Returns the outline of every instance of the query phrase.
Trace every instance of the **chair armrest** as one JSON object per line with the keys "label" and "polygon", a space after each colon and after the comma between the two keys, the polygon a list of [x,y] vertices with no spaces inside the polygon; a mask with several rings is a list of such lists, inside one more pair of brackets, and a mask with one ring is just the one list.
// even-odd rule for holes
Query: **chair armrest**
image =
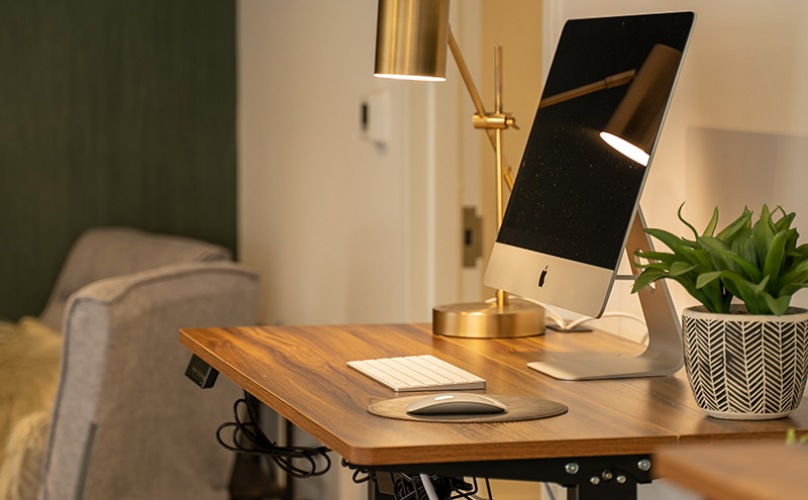
{"label": "chair armrest", "polygon": [[133,228],[121,227],[95,227],[84,232],[71,248],[41,316],[42,321],[55,329],[62,329],[63,311],[69,296],[81,288],[98,280],[140,272],[175,263],[192,262],[228,261],[232,259],[230,251],[223,247],[206,242],[180,236],[152,233]]}
{"label": "chair armrest", "polygon": [[44,469],[44,499],[71,499],[83,493],[84,498],[225,498],[232,455],[217,444],[214,434],[219,423],[232,418],[232,403],[241,391],[227,380],[219,380],[213,389],[202,391],[183,375],[190,356],[178,341],[178,331],[181,327],[254,325],[258,319],[259,281],[256,273],[232,262],[172,264],[148,271],[97,281],[76,292],[69,300],[65,312],[62,366]]}

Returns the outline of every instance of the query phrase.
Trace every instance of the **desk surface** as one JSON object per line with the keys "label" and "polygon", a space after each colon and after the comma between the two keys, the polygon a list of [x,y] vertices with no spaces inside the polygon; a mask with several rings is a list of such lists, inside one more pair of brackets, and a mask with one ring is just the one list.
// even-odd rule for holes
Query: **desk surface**
{"label": "desk surface", "polygon": [[[638,352],[638,346],[604,333],[555,334],[519,339],[463,339],[434,336],[429,325],[395,325],[366,325],[182,329],[179,340],[191,351],[273,409],[354,464],[370,466],[447,462],[649,454],[666,445],[767,438],[784,439],[787,429],[808,430],[808,404],[803,404],[790,418],[767,421],[731,421],[709,418],[696,406],[683,370],[671,377],[596,381],[558,381],[528,368],[525,363],[542,359],[544,353],[573,352]],[[533,396],[561,402],[569,407],[569,413],[548,419],[501,423],[446,424],[388,419],[366,413],[367,406],[375,401],[396,397],[395,393],[345,365],[348,360],[430,353],[488,380],[487,393]]]}
{"label": "desk surface", "polygon": [[713,500],[771,500],[804,498],[808,489],[808,477],[805,472],[808,461],[808,447],[785,446],[783,439],[773,442],[684,447],[672,449],[662,448],[655,461],[658,473],[670,480],[698,494]]}

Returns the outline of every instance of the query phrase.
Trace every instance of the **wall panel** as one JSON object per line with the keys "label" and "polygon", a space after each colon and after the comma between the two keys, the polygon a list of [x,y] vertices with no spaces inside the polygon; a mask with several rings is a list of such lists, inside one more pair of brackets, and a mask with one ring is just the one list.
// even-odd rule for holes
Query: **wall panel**
{"label": "wall panel", "polygon": [[112,2],[105,0],[0,0],[0,215],[0,318],[11,319],[40,312],[69,246],[85,228],[97,225],[125,225],[200,238],[234,248],[236,240],[235,207],[235,2],[222,0],[140,0],[136,2]]}

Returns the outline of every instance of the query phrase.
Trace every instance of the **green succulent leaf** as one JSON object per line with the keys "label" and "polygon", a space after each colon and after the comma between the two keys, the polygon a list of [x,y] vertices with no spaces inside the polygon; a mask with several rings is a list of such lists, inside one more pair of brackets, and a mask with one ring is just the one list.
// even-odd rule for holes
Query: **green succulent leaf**
{"label": "green succulent leaf", "polygon": [[660,279],[670,277],[667,272],[657,269],[646,269],[635,278],[631,293],[636,293],[641,289]]}
{"label": "green succulent leaf", "polygon": [[804,244],[797,246],[794,251],[795,255],[801,260],[806,259],[808,259],[808,244]]}
{"label": "green succulent leaf", "polygon": [[[654,252],[636,251],[635,254],[636,257],[644,259],[651,261],[656,261],[665,263],[669,265],[681,258],[675,254],[663,252]],[[635,265],[640,268],[647,267],[648,264],[635,261]]]}
{"label": "green succulent leaf", "polygon": [[682,203],[679,207],[677,214],[678,218],[684,225],[690,229],[694,236],[694,239],[698,240],[699,235],[695,227],[688,222],[682,215],[682,210],[685,204],[686,203]]}
{"label": "green succulent leaf", "polygon": [[755,284],[753,284],[749,283],[753,290],[757,292],[762,293],[766,290],[766,287],[769,282],[769,276],[765,276],[759,283]]}
{"label": "green succulent leaf", "polygon": [[[747,240],[747,244],[736,244],[735,247],[741,247],[742,254],[734,250],[717,238],[701,238],[698,243],[708,251],[722,258],[720,262],[724,263],[723,268],[739,272],[746,276],[750,281],[757,282],[761,279],[763,274],[757,265],[756,260],[756,253],[754,249],[754,245],[751,240]],[[750,235],[749,230],[744,233],[737,233],[742,234]],[[755,259],[750,262],[750,258]]]}
{"label": "green succulent leaf", "polygon": [[644,231],[650,235],[657,239],[670,248],[674,253],[678,253],[689,248],[693,248],[695,244],[687,241],[667,231],[660,229],[649,228]]}
{"label": "green succulent leaf", "polygon": [[702,288],[720,278],[725,271],[715,271],[713,272],[705,273],[698,276],[696,283],[696,288]]}
{"label": "green succulent leaf", "polygon": [[788,230],[796,217],[796,213],[792,212],[787,214],[784,209],[779,205],[776,210],[782,214],[782,217],[775,222],[775,227],[777,231]]}
{"label": "green succulent leaf", "polygon": [[783,267],[785,255],[785,247],[790,233],[783,231],[774,234],[768,246],[768,250],[763,268],[763,274],[773,281],[777,279]]}
{"label": "green succulent leaf", "polygon": [[720,240],[716,238],[708,237],[699,238],[699,244],[702,248],[713,256],[713,261],[717,269],[729,270],[743,274],[752,281],[759,281],[761,278],[761,272],[754,264],[745,259]]}
{"label": "green succulent leaf", "polygon": [[714,290],[702,289],[698,289],[693,281],[680,276],[679,278],[672,278],[690,294],[694,298],[704,305],[708,311],[718,313],[727,312],[722,309],[722,298],[720,293],[716,294]]}
{"label": "green succulent leaf", "polygon": [[768,252],[769,246],[775,234],[776,230],[770,216],[767,206],[763,205],[759,220],[753,225],[752,232],[752,238],[755,243],[758,258],[760,262],[765,262]]}
{"label": "green succulent leaf", "polygon": [[715,237],[723,241],[731,240],[735,235],[744,228],[750,226],[753,213],[745,207],[744,210],[740,216],[717,234]]}
{"label": "green succulent leaf", "polygon": [[765,294],[764,298],[768,307],[772,314],[777,315],[782,315],[786,313],[790,305],[791,296],[782,296],[777,298],[773,298],[770,294]]}
{"label": "green succulent leaf", "polygon": [[[751,283],[735,273],[727,272],[723,274],[722,279],[733,285],[735,295],[742,300],[751,314],[771,314],[764,296],[766,292],[762,290],[760,284]],[[765,283],[762,284],[765,288]]]}
{"label": "green succulent leaf", "polygon": [[677,211],[678,218],[692,233],[695,239],[691,241],[661,229],[646,229],[647,234],[665,244],[671,252],[635,251],[636,258],[645,260],[636,263],[636,268],[641,270],[632,289],[633,293],[660,279],[673,279],[711,312],[727,313],[733,298],[741,299],[751,314],[782,314],[787,311],[793,294],[808,286],[808,244],[798,244],[799,234],[792,226],[796,216],[779,206],[770,211],[767,205],[762,205],[758,219],[753,221],[753,212],[746,207],[739,216],[722,230],[718,231],[719,212],[717,206],[701,234],[683,217],[683,203]]}
{"label": "green succulent leaf", "polygon": [[654,271],[658,271],[664,273],[666,278],[670,273],[670,266],[667,264],[659,262],[650,263],[643,266],[643,273],[650,273]]}
{"label": "green succulent leaf", "polygon": [[672,263],[670,267],[670,277],[678,277],[686,274],[697,268],[699,266],[683,261],[677,261]]}
{"label": "green succulent leaf", "polygon": [[713,237],[718,222],[719,214],[718,207],[715,207],[710,221],[703,231],[702,236],[708,236]]}
{"label": "green succulent leaf", "polygon": [[790,297],[799,291],[804,288],[808,288],[808,282],[803,281],[798,283],[790,283],[780,288],[779,292],[781,296],[786,296]]}
{"label": "green succulent leaf", "polygon": [[730,248],[744,260],[757,270],[759,265],[756,248],[754,242],[751,238],[751,228],[742,228],[731,241]]}
{"label": "green succulent leaf", "polygon": [[[803,283],[808,283],[808,260],[800,260],[794,265],[780,276],[775,285],[777,289],[783,289],[788,286],[793,285],[797,285]],[[781,294],[785,293],[783,290]]]}

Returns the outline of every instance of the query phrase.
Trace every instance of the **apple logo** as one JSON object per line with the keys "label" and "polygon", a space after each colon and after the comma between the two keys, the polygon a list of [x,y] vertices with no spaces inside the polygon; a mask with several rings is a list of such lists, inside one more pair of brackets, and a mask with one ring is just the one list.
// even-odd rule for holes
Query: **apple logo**
{"label": "apple logo", "polygon": [[548,267],[550,266],[545,266],[545,268],[541,271],[538,282],[538,287],[543,287],[547,273],[548,273]]}

